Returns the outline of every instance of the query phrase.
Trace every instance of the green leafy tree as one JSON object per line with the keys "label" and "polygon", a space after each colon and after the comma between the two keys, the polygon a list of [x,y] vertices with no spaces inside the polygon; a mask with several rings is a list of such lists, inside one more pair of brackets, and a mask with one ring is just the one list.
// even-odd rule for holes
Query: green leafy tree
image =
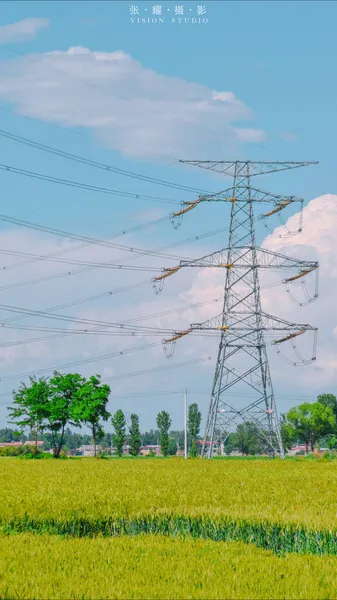
{"label": "green leafy tree", "polygon": [[197,437],[200,431],[201,418],[201,414],[196,403],[194,403],[188,406],[188,419],[187,423],[188,427],[188,432],[191,440],[191,444],[190,457],[197,457]]}
{"label": "green leafy tree", "polygon": [[304,403],[296,407],[291,408],[286,415],[286,420],[289,433],[293,439],[300,439],[305,443],[307,454],[309,448],[313,451],[316,443],[324,436],[333,433],[336,427],[336,419],[331,407],[324,404],[318,401],[314,403]]}
{"label": "green leafy tree", "polygon": [[75,423],[79,424],[84,423],[90,427],[94,446],[94,456],[96,456],[97,439],[104,436],[101,420],[106,421],[112,416],[106,409],[110,393],[110,387],[106,384],[102,384],[100,380],[100,375],[91,376],[91,377],[80,385],[77,391],[72,404],[72,417]]}
{"label": "green leafy tree", "polygon": [[112,423],[114,430],[113,440],[116,447],[118,456],[122,456],[123,452],[123,447],[125,443],[126,439],[126,420],[123,411],[120,409],[116,411],[116,412],[112,418]]}
{"label": "green leafy tree", "polygon": [[293,444],[296,439],[296,434],[291,424],[288,423],[286,415],[282,414],[280,416],[280,431],[283,444],[284,450],[290,450]]}
{"label": "green leafy tree", "polygon": [[54,455],[55,458],[59,458],[63,446],[65,429],[67,424],[78,425],[78,421],[74,420],[74,407],[77,401],[77,396],[81,386],[85,383],[85,379],[78,374],[62,374],[55,371],[53,376],[49,382],[49,398],[47,419],[52,436]]}
{"label": "green leafy tree", "polygon": [[177,450],[182,450],[184,447],[184,430],[170,430],[169,435],[172,438],[176,441],[177,446]]}
{"label": "green leafy tree", "polygon": [[335,416],[337,422],[337,399],[335,395],[328,393],[323,393],[325,394],[321,394],[317,397],[317,401],[321,403],[325,406],[326,406],[330,407],[332,411]]}
{"label": "green leafy tree", "polygon": [[169,429],[171,425],[171,419],[169,415],[166,411],[162,411],[158,413],[156,423],[159,430],[159,443],[161,448],[161,452],[163,456],[168,456],[169,450]]}
{"label": "green leafy tree", "polygon": [[0,443],[3,443],[15,441],[16,442],[21,441],[25,441],[28,439],[27,438],[21,431],[17,431],[6,427],[7,428],[0,429]]}
{"label": "green leafy tree", "polygon": [[130,454],[133,456],[137,456],[140,450],[142,442],[141,437],[139,426],[139,418],[137,414],[132,413],[130,419],[131,419],[131,423],[129,431],[130,437]]}
{"label": "green leafy tree", "polygon": [[242,454],[247,455],[253,455],[261,453],[261,444],[259,440],[258,431],[254,423],[250,422],[246,422],[238,425],[235,435],[235,445]]}
{"label": "green leafy tree", "polygon": [[142,436],[143,441],[143,445],[156,445],[158,444],[159,436],[159,430],[155,430],[151,429],[150,431],[146,431]]}
{"label": "green leafy tree", "polygon": [[176,440],[172,437],[170,435],[169,439],[168,450],[168,455],[173,456],[175,456],[178,448]]}
{"label": "green leafy tree", "polygon": [[337,439],[336,435],[332,435],[327,438],[327,445],[330,450],[335,450],[337,447]]}
{"label": "green leafy tree", "polygon": [[236,445],[236,436],[234,432],[228,434],[226,438],[224,444],[224,450],[227,455],[231,454],[232,451],[236,448],[235,443]]}
{"label": "green leafy tree", "polygon": [[35,441],[35,452],[37,452],[37,443],[39,434],[46,426],[46,419],[49,413],[49,399],[50,389],[47,381],[43,379],[38,380],[31,376],[29,387],[22,382],[17,392],[13,390],[13,405],[9,407],[9,418],[10,422],[15,423],[23,429],[28,428],[33,433]]}

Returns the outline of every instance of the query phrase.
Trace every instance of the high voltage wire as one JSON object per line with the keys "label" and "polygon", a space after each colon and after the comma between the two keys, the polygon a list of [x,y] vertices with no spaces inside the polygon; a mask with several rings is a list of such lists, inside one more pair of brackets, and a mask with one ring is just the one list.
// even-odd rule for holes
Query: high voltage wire
{"label": "high voltage wire", "polygon": [[[109,400],[124,399],[133,399],[147,397],[157,397],[181,394],[186,391],[190,394],[199,395],[204,395],[209,396],[209,391],[204,391],[187,388],[183,388],[175,390],[164,390],[144,392],[140,393],[116,394],[109,394]],[[285,395],[277,395],[279,399],[287,400],[304,401],[308,401],[313,400],[317,397],[313,396],[303,396],[295,395],[291,396]],[[243,394],[233,393],[233,396],[237,397],[238,396],[244,398],[251,397],[251,394]],[[12,397],[12,394],[4,393],[0,393],[0,398]],[[10,406],[7,402],[0,401],[0,405]]]}
{"label": "high voltage wire", "polygon": [[[37,255],[29,253],[16,251],[12,250],[6,250],[0,247],[0,254],[7,255],[20,256],[24,256],[33,258],[37,260],[41,260],[49,262],[54,262],[58,264],[83,265],[92,267],[97,268],[120,269],[135,271],[140,271],[157,272],[161,269],[147,266],[123,265],[118,264],[109,262],[98,262],[96,263],[88,261],[59,259],[50,257],[46,257],[42,255]],[[3,270],[7,270],[6,267],[0,267],[0,271]]]}
{"label": "high voltage wire", "polygon": [[[139,225],[124,229],[120,232],[108,236],[98,240],[103,242],[105,241],[108,242],[119,237],[121,237],[130,233],[133,232],[162,223],[169,220],[169,216],[165,216],[157,219],[148,221]],[[72,247],[58,250],[43,256],[47,257],[46,258],[60,255],[72,252],[90,246],[92,242],[86,242]],[[15,223],[14,220],[17,218],[3,215],[0,219],[6,222],[10,222],[14,224],[18,224],[23,227],[34,228],[36,224],[32,224],[28,222]],[[31,264],[37,261],[33,260],[26,260],[15,264],[6,265],[6,269],[13,268],[30,264]],[[43,227],[42,225],[37,227]]]}
{"label": "high voltage wire", "polygon": [[148,182],[167,187],[180,190],[199,194],[200,192],[210,194],[211,192],[171,182],[157,178],[150,177],[142,174],[136,173],[115,167],[112,165],[105,164],[70,153],[58,149],[48,145],[42,144],[33,140],[19,136],[7,131],[0,129],[0,136],[11,140],[64,158],[102,170],[113,173],[126,176],[130,178]]}
{"label": "high voltage wire", "polygon": [[[138,322],[142,320],[147,320],[151,318],[154,318],[184,311],[214,303],[216,303],[221,299],[215,299],[213,300],[193,304],[175,309],[168,310],[143,316],[135,317],[121,322],[121,324]],[[32,342],[41,341],[49,339],[55,339],[72,335],[75,333],[82,334],[102,334],[102,331],[96,328],[91,330],[78,330],[73,333],[68,330],[60,335],[52,336],[44,336],[32,339],[9,342],[0,344],[0,348],[5,347],[27,344]],[[93,299],[99,299],[111,296],[111,291],[103,294],[98,295],[54,307],[49,310],[50,312],[64,308],[67,308],[90,301]],[[24,317],[15,317],[2,321],[0,325],[6,328],[12,329],[12,327],[6,324],[18,320]],[[36,330],[36,328],[14,326],[14,329],[32,330],[32,329]],[[49,328],[43,328],[43,330],[49,330]]]}
{"label": "high voltage wire", "polygon": [[171,204],[176,205],[180,205],[180,202],[175,200],[134,193],[98,186],[87,184],[80,182],[50,176],[35,172],[14,167],[8,165],[0,164],[0,170],[13,173],[27,177],[70,187],[74,187],[79,189],[83,189],[111,195],[139,199],[143,199],[159,203]]}
{"label": "high voltage wire", "polygon": [[[91,362],[96,362],[100,360],[114,357],[137,352],[146,349],[157,347],[161,345],[161,342],[154,342],[156,343],[147,344],[138,348],[132,348],[104,355],[104,357],[97,357],[94,359],[84,359],[80,361],[74,361],[66,364],[51,368],[46,368],[13,375],[0,378],[0,381],[5,381],[14,380],[23,377],[38,375],[39,374],[80,365],[81,364],[87,364]],[[198,359],[193,359],[189,361],[182,362],[171,365],[167,365],[121,375],[114,376],[102,379],[102,381],[132,377],[138,375],[146,374],[162,370],[172,369],[186,365],[195,364],[207,361],[208,360],[212,360],[210,356],[206,358]]]}
{"label": "high voltage wire", "polygon": [[[62,126],[56,123],[52,123],[48,122],[36,117],[31,117],[31,116],[22,114],[14,110],[10,110],[0,105],[0,110],[6,112],[10,115],[26,119],[27,120],[41,124],[48,127],[52,128],[84,138],[90,140],[90,141],[95,140],[101,144],[103,142],[99,137],[72,129],[63,125]],[[171,161],[167,164],[161,166],[165,167],[176,166],[180,166],[179,161],[172,156],[165,155],[151,151],[152,152],[148,151],[148,154],[162,158],[166,158]],[[144,151],[136,148],[132,148],[137,152],[140,152],[143,156]],[[151,169],[151,173],[152,171],[158,169]]]}
{"label": "high voltage wire", "polygon": [[[114,97],[130,103],[130,98],[118,94],[102,87],[96,84],[69,73],[35,57],[23,53],[5,44],[0,44],[0,47],[4,48],[34,63],[40,64],[48,68],[67,76],[68,78],[73,79],[100,91],[112,97]],[[210,128],[199,123],[198,125],[198,129],[202,129],[222,137],[227,135],[215,129]],[[155,106],[151,109],[162,114],[162,109]],[[129,128],[125,126],[123,127],[117,127],[113,129],[119,131]],[[151,154],[163,157],[165,156],[157,153],[150,152]],[[173,113],[170,118],[179,118]],[[132,102],[135,103],[135,98],[132,96]],[[143,153],[143,151],[135,148],[135,150]],[[163,115],[164,119],[165,115]]]}
{"label": "high voltage wire", "polygon": [[[46,233],[57,236],[84,241],[89,244],[112,248],[114,249],[131,252],[134,254],[138,254],[179,260],[181,257],[158,253],[154,250],[147,250],[120,244],[110,242],[106,240],[91,237],[73,233],[46,226],[12,217],[6,215],[0,214],[0,221],[2,221],[18,225],[27,228],[45,232]],[[9,270],[10,266],[4,267]],[[45,258],[49,258],[47,254]]]}
{"label": "high voltage wire", "polygon": [[[68,271],[31,280],[0,286],[0,291],[11,289],[15,288],[53,280],[93,270],[96,267],[85,267],[72,271]],[[192,241],[198,241],[205,238],[219,233],[226,230],[226,228],[222,228],[217,230],[189,238],[170,244],[158,247],[153,252],[162,250],[185,244]],[[6,266],[6,270],[35,261],[24,261],[21,263]],[[119,262],[126,262],[136,257],[130,256],[124,258],[121,258]],[[148,284],[148,280],[144,281],[133,285],[136,287],[146,284]],[[120,289],[123,291],[132,288],[128,286]],[[112,260],[110,264],[114,264]],[[51,255],[46,255],[47,257]]]}
{"label": "high voltage wire", "polygon": [[[0,310],[22,314],[30,316],[36,316],[50,319],[54,320],[58,320],[85,324],[98,325],[106,327],[110,327],[114,328],[123,327],[128,328],[128,325],[122,325],[119,323],[114,323],[103,321],[96,320],[92,319],[86,319],[65,315],[56,315],[50,312],[39,310],[28,309],[20,307],[13,306],[2,304],[0,304]],[[170,333],[171,330],[160,329],[155,329],[156,331],[160,331]],[[146,328],[149,330],[155,330],[152,328]],[[143,327],[142,329],[147,329]]]}

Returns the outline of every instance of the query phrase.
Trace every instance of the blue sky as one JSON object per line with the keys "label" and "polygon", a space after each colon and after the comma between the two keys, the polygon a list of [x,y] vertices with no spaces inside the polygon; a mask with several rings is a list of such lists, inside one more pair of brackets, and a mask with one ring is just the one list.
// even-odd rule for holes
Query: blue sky
{"label": "blue sky", "polygon": [[[130,6],[138,5],[140,16],[151,15],[153,2],[2,2],[0,29],[0,129],[106,164],[194,188],[217,191],[228,186],[230,182],[195,169],[182,168],[173,161],[179,159],[319,160],[320,165],[266,177],[257,182],[262,189],[301,196],[307,201],[336,191],[335,151],[337,90],[336,75],[337,40],[335,34],[337,10],[335,2],[203,2],[208,23],[170,23],[176,5],[184,6],[184,16],[196,15],[200,2],[161,2],[165,23],[131,23]],[[127,228],[164,215],[175,208],[173,203],[196,198],[194,194],[93,169],[28,147],[1,137],[0,163],[69,180],[168,199],[172,204],[99,194],[40,181],[1,171],[3,204],[0,213],[64,230],[97,237],[111,236]],[[93,271],[70,284],[68,279],[0,291],[2,304],[44,309],[144,279],[144,273],[128,274]],[[205,283],[197,283],[191,274],[179,280],[159,297],[154,297],[151,287],[143,293],[129,292],[86,308],[97,314],[130,319],[130,314],[151,314],[180,306],[186,298],[204,301]],[[27,344],[18,354],[0,348],[3,373],[8,376],[113,352],[115,345],[89,340],[84,345],[49,342]],[[167,222],[115,240],[119,243],[142,248],[157,248],[228,226],[228,210],[222,206],[204,206],[185,217],[182,229],[175,232]],[[118,383],[117,395],[182,388],[209,390],[212,379],[212,362],[209,368],[192,367]],[[42,255],[56,250],[61,239],[4,223],[0,224],[1,246]],[[143,427],[154,426],[155,407],[170,409],[176,426],[182,426],[181,410],[173,403],[174,395],[141,402],[124,399],[121,408],[140,411]],[[140,354],[122,363],[122,359],[96,362],[97,370],[113,368],[113,376],[165,364],[165,358]],[[227,231],[166,251],[174,255],[196,257],[227,245]],[[34,271],[25,266],[3,274],[5,285],[67,270],[68,266],[41,264]],[[279,373],[276,385],[282,408],[288,405],[298,381],[285,384]],[[30,35],[6,27],[28,19],[36,20]],[[306,397],[321,389],[322,380],[319,375],[301,393]],[[200,347],[198,357],[216,353],[216,339],[212,346]],[[32,337],[32,332],[13,331],[10,340]],[[176,361],[188,360],[194,354],[186,345]],[[9,393],[21,378],[3,384],[2,393]],[[206,395],[194,398],[205,412],[208,400]],[[309,227],[317,223],[317,213],[308,212]],[[7,398],[0,403],[0,418],[5,419]],[[323,222],[319,240],[331,238]],[[0,266],[16,262],[17,258],[1,257]],[[303,244],[309,253],[315,244],[309,236]],[[110,252],[99,259],[112,260],[123,255]],[[78,260],[93,260],[94,251],[78,256]],[[329,373],[326,385],[334,386],[337,380]],[[266,232],[258,226],[258,239],[261,244]],[[230,99],[216,98],[213,93],[232,94]],[[143,257],[131,264],[151,264]],[[211,280],[210,297],[219,283]],[[336,324],[329,321],[330,334]],[[275,314],[283,305],[275,305]],[[1,319],[9,316],[1,311]]]}

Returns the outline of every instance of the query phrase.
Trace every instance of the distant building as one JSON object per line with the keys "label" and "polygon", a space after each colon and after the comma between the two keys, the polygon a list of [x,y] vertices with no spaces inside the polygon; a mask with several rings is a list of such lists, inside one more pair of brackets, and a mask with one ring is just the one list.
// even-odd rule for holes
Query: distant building
{"label": "distant building", "polygon": [[22,446],[22,442],[15,442],[11,441],[13,442],[4,442],[0,443],[0,447],[17,447]]}
{"label": "distant building", "polygon": [[31,441],[26,441],[25,444],[27,446],[33,446],[37,445],[38,448],[39,446],[39,448],[43,446],[44,442],[42,441],[37,441],[37,442],[33,440],[29,440]]}
{"label": "distant building", "polygon": [[144,456],[149,455],[152,449],[156,456],[159,456],[160,454],[160,445],[146,445],[142,447],[141,446],[140,453]]}
{"label": "distant building", "polygon": [[[213,456],[216,455],[224,454],[223,447],[223,445],[216,442],[213,442],[212,453]],[[208,452],[208,449],[210,445],[210,441],[206,441],[206,452]],[[203,441],[201,440],[199,440],[199,444],[202,446],[203,445]]]}
{"label": "distant building", "polygon": [[[86,457],[90,457],[95,455],[94,446],[95,445],[83,445],[76,449],[76,455]],[[98,454],[102,451],[102,447],[97,445],[96,448],[96,454]]]}
{"label": "distant building", "polygon": [[288,455],[292,456],[295,455],[300,452],[303,453],[303,452],[305,453],[307,449],[306,446],[307,445],[301,445],[297,444],[297,445],[292,446],[288,452]]}

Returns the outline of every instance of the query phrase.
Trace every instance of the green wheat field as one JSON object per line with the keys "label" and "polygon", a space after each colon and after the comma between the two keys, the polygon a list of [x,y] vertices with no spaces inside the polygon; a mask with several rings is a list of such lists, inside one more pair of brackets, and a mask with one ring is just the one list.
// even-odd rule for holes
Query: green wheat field
{"label": "green wheat field", "polygon": [[337,461],[225,460],[204,461],[179,459],[115,460],[80,459],[39,461],[5,458],[0,461],[1,504],[0,509],[0,599],[155,598],[216,598],[220,599],[275,598],[337,599]]}

